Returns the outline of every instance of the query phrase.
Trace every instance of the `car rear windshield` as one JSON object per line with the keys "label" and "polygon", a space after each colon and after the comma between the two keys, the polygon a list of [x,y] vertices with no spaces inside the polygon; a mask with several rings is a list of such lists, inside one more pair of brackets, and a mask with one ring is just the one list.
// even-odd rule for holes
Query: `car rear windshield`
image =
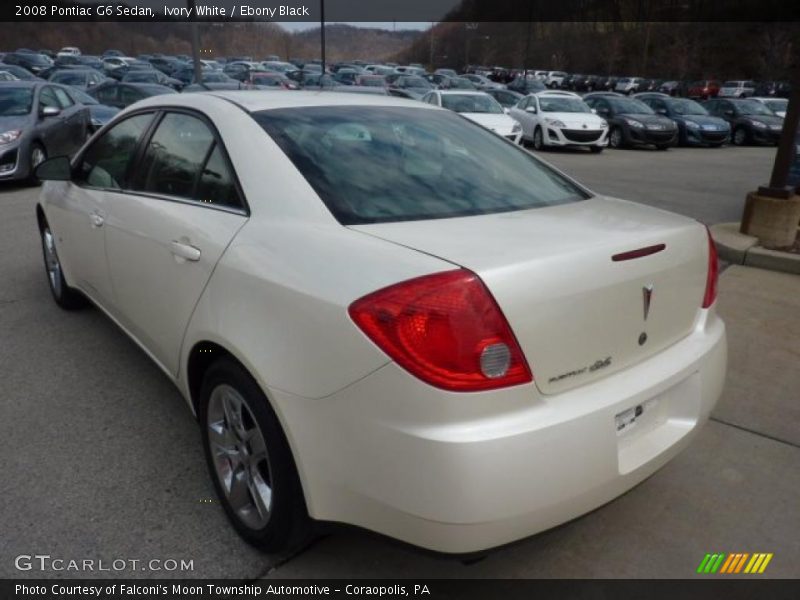
{"label": "car rear windshield", "polygon": [[254,113],[253,117],[281,148],[314,189],[339,222],[346,225],[444,218],[514,211],[557,205],[587,199],[590,195],[515,145],[451,112],[421,108],[389,107],[338,106],[279,109]]}
{"label": "car rear windshield", "polygon": [[4,86],[0,88],[0,116],[20,116],[27,115],[31,112],[33,99],[33,93],[31,88],[20,88]]}

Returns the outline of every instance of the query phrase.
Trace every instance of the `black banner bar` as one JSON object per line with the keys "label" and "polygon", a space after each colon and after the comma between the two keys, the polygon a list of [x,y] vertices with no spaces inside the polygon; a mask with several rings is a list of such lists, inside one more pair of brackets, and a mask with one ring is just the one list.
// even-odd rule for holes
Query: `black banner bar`
{"label": "black banner bar", "polygon": [[0,597],[4,600],[42,599],[53,600],[75,600],[92,598],[106,600],[156,599],[167,600],[221,599],[246,600],[261,598],[319,600],[412,598],[438,600],[450,599],[467,600],[536,600],[547,598],[593,600],[693,600],[697,599],[754,600],[796,600],[800,595],[800,580],[770,580],[733,576],[701,580],[411,580],[262,580],[245,582],[232,580],[120,580],[87,579],[37,580],[0,580]]}
{"label": "black banner bar", "polygon": [[[422,22],[442,21],[465,22],[631,22],[640,21],[665,22],[800,22],[800,3],[782,0],[408,0],[325,0],[326,19],[330,22]],[[115,21],[164,22],[197,20],[213,22],[248,21],[273,22],[299,21],[316,22],[320,20],[321,0],[198,0],[194,11],[190,12],[186,0],[114,0],[103,2],[96,0],[4,0],[0,5],[0,22],[26,21],[56,22],[61,21]]]}

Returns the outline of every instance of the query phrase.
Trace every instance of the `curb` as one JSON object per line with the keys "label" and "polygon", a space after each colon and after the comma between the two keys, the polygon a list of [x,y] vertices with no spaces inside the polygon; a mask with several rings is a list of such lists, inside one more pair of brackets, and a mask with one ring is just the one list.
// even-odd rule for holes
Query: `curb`
{"label": "curb", "polygon": [[776,271],[796,274],[800,274],[800,255],[766,249],[758,245],[758,238],[740,233],[739,229],[740,225],[735,223],[723,223],[710,226],[709,228],[720,258],[730,263]]}

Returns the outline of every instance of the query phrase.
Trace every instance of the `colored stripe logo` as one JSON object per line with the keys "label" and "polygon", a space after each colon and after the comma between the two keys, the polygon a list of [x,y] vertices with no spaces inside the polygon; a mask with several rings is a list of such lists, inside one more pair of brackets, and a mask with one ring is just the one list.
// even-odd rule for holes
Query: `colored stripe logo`
{"label": "colored stripe logo", "polygon": [[707,553],[696,570],[697,574],[737,574],[741,573],[748,574],[762,574],[773,557],[773,553],[732,553],[728,554],[724,553]]}

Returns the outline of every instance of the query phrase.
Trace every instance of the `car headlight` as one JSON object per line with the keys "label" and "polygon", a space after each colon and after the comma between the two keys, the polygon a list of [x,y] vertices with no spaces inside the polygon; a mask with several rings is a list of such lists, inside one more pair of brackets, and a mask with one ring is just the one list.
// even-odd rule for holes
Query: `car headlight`
{"label": "car headlight", "polygon": [[603,120],[602,120],[600,124],[600,128],[603,129],[607,128],[608,126],[608,125],[607,121]]}
{"label": "car headlight", "polygon": [[751,124],[755,127],[762,129],[764,129],[768,127],[765,123],[758,121],[754,120],[750,120]]}
{"label": "car headlight", "polygon": [[512,127],[512,133],[516,133],[522,130],[522,127],[520,123],[516,121],[515,121]]}
{"label": "car headlight", "polygon": [[545,118],[545,121],[547,124],[557,128],[565,128],[566,126],[561,120],[550,118]]}
{"label": "car headlight", "polygon": [[18,139],[22,134],[22,130],[11,130],[1,133],[0,134],[0,145],[10,143]]}
{"label": "car headlight", "polygon": [[692,129],[699,129],[700,125],[696,122],[690,121],[686,121],[685,123],[687,128]]}
{"label": "car headlight", "polygon": [[644,128],[644,124],[638,121],[631,119],[625,119],[625,122],[630,126],[636,128]]}

